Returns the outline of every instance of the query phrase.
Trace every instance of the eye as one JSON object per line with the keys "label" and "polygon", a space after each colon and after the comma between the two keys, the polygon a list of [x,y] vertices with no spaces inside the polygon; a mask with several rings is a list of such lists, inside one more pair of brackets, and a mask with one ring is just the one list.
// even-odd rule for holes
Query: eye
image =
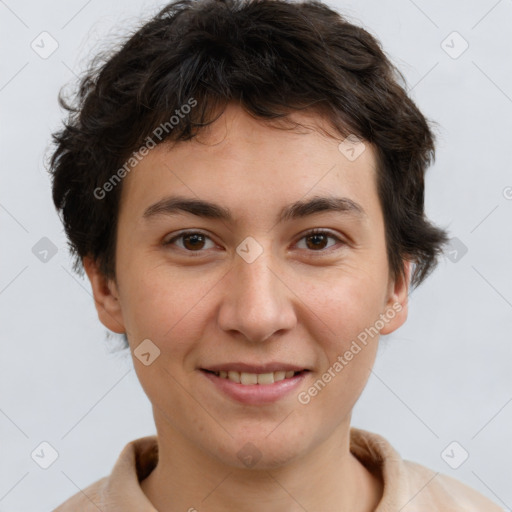
{"label": "eye", "polygon": [[215,245],[208,236],[201,232],[195,231],[186,231],[188,232],[183,232],[164,242],[164,246],[170,245],[174,245],[177,240],[183,243],[181,244],[175,244],[182,249],[189,252],[202,252],[201,249],[207,249],[213,247],[205,247],[206,243],[206,239],[211,241],[213,246]]}
{"label": "eye", "polygon": [[[186,231],[179,234],[164,242],[164,246],[176,245],[181,249],[190,253],[192,252],[201,253],[205,249],[213,248],[215,245],[209,236],[199,231]],[[328,239],[334,240],[341,244],[345,243],[340,238],[328,231],[320,229],[314,229],[302,236],[299,242],[306,241],[306,249],[310,249],[314,252],[320,252],[332,246],[326,246]],[[212,245],[208,248],[208,240]]]}
{"label": "eye", "polygon": [[319,252],[324,250],[327,248],[326,245],[329,238],[343,244],[342,240],[330,232],[325,230],[319,229],[314,229],[305,234],[299,241],[306,240],[306,248],[311,249],[315,252]]}

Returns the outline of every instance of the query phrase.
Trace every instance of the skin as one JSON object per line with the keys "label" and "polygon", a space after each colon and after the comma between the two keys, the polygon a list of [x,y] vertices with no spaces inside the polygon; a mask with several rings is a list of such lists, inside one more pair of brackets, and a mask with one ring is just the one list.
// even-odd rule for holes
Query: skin
{"label": "skin", "polygon": [[[379,335],[374,337],[306,406],[297,401],[298,393],[307,389],[347,350],[358,335],[398,303],[402,308],[379,332],[388,335],[406,322],[410,265],[406,263],[406,279],[391,280],[386,253],[383,216],[377,194],[375,153],[370,143],[356,160],[350,161],[337,149],[340,141],[320,133],[318,127],[330,128],[317,113],[293,112],[292,119],[310,128],[284,131],[255,119],[231,103],[218,121],[200,133],[199,140],[157,146],[124,179],[120,205],[116,253],[116,280],[105,279],[92,259],[83,258],[101,322],[112,331],[127,334],[132,352],[145,339],[151,339],[161,353],[148,367],[133,356],[134,367],[153,408],[160,453],[159,464],[140,486],[159,512],[176,512],[195,508],[202,511],[326,511],[368,512],[374,510],[383,495],[380,477],[369,472],[348,450],[351,412],[367,381],[377,353]],[[273,404],[244,405],[220,393],[199,369],[208,365],[240,361],[259,364],[270,361],[288,362],[311,369],[298,389]],[[170,194],[207,200],[231,209],[234,220],[229,222],[184,213],[143,218],[144,209]],[[349,197],[367,212],[360,218],[340,212],[327,211],[277,224],[275,219],[282,206],[318,195]],[[237,246],[250,235],[264,251],[250,264],[236,253]],[[262,455],[255,467],[247,468],[236,454],[250,441]],[[198,230],[207,236],[195,246],[182,238],[164,245],[182,229]],[[305,234],[314,227],[330,231],[317,248]]]}

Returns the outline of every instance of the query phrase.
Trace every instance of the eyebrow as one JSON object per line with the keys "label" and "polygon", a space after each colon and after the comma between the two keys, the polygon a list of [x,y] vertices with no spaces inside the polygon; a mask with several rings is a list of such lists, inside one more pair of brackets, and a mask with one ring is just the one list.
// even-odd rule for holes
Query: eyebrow
{"label": "eyebrow", "polygon": [[[146,208],[143,214],[143,218],[149,220],[160,215],[172,216],[183,212],[204,218],[221,220],[228,222],[233,222],[233,215],[229,209],[209,201],[181,196],[168,196]],[[347,214],[356,218],[362,218],[368,216],[362,206],[347,197],[322,196],[316,196],[306,201],[299,200],[284,207],[277,216],[276,223],[302,218],[322,212],[337,212]]]}

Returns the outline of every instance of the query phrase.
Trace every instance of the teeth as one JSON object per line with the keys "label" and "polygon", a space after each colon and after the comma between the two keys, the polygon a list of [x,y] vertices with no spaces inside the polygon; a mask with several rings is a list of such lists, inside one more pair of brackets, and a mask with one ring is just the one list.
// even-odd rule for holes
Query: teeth
{"label": "teeth", "polygon": [[235,371],[229,371],[227,377],[228,379],[238,383],[240,383],[240,373]]}
{"label": "teeth", "polygon": [[253,385],[258,383],[258,375],[249,373],[242,372],[241,374],[240,372],[240,383],[246,385]]}
{"label": "teeth", "polygon": [[273,384],[274,382],[274,374],[272,373],[266,373],[264,374],[258,374],[257,377],[257,383],[260,384]]}
{"label": "teeth", "polygon": [[277,371],[273,373],[274,382],[276,382],[282,380],[284,380],[286,376],[286,372],[284,371]]}
{"label": "teeth", "polygon": [[253,385],[257,384],[264,385],[272,384],[285,379],[293,377],[298,372],[290,371],[278,371],[269,373],[257,374],[244,372],[230,371],[228,372],[224,371],[214,372],[219,378],[226,378],[234,382],[243,384],[244,385]]}

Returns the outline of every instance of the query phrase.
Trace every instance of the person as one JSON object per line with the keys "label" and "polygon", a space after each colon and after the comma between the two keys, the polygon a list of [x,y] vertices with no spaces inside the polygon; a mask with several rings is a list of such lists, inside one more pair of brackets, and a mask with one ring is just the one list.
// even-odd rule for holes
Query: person
{"label": "person", "polygon": [[392,333],[406,322],[408,293],[432,272],[449,235],[426,218],[424,211],[424,175],[436,152],[430,124],[404,90],[404,79],[373,36],[321,2],[274,0],[179,0],[168,4],[130,37],[116,52],[93,62],[81,80],[74,102],[59,96],[69,115],[64,127],[53,135],[55,146],[50,163],[54,203],[62,218],[74,259],[74,269],[90,280],[99,319],[108,329],[125,337],[140,384],[151,402],[157,434],[128,442],[110,473],[64,501],[55,511],[300,511],[497,511],[502,509],[475,490],[450,477],[402,458],[383,436],[350,425],[352,410],[367,382],[375,360],[380,336]]}

